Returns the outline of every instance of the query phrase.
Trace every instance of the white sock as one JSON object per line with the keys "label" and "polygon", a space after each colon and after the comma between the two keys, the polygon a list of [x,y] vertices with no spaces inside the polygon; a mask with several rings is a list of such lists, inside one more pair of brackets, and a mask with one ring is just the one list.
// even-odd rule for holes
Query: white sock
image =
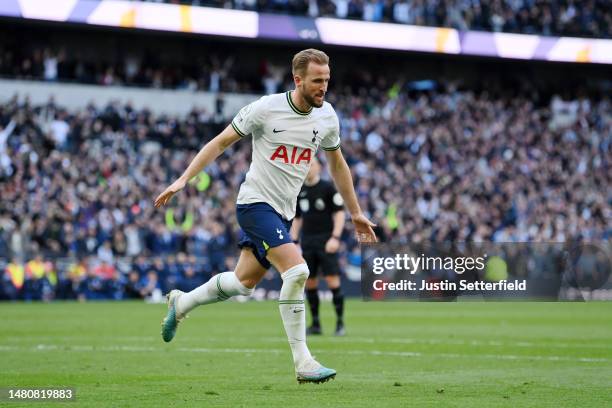
{"label": "white sock", "polygon": [[296,370],[299,370],[302,365],[312,359],[310,352],[306,344],[306,323],[304,301],[304,286],[309,273],[308,266],[304,263],[292,267],[281,275],[283,282],[279,299],[279,308],[281,316],[291,349]]}
{"label": "white sock", "polygon": [[178,314],[182,317],[199,305],[204,305],[224,301],[236,295],[243,295],[248,296],[252,294],[254,288],[248,288],[241,283],[234,272],[230,271],[221,273],[214,276],[207,282],[191,291],[183,294],[179,297],[176,305]]}

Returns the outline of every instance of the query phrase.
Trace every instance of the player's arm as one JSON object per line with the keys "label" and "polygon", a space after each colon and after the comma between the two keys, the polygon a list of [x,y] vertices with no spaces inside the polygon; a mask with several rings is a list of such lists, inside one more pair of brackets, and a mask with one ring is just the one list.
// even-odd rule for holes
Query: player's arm
{"label": "player's arm", "polygon": [[376,236],[372,228],[376,225],[368,220],[363,213],[359,205],[353,185],[353,182],[350,170],[341,152],[340,148],[333,150],[326,150],[326,154],[329,170],[337,188],[342,197],[349,212],[360,242],[376,242]]}
{"label": "player's arm", "polygon": [[211,163],[230,146],[242,138],[234,129],[230,123],[223,131],[204,146],[193,159],[183,174],[173,183],[164,190],[155,200],[155,207],[158,208],[168,202],[173,195],[185,187],[188,181],[201,172],[207,166]]}

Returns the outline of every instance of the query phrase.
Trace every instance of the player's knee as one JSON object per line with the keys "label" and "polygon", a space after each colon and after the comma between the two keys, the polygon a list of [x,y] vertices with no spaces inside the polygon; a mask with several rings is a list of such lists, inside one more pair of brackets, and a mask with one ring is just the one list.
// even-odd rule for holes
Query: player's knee
{"label": "player's knee", "polygon": [[239,295],[250,296],[253,292],[254,288],[257,283],[255,280],[246,278],[239,278],[235,272],[231,274],[235,281],[234,287]]}
{"label": "player's knee", "polygon": [[247,287],[247,286],[243,284],[242,286],[239,290],[241,295],[245,296],[249,296],[253,293],[255,285],[254,287],[254,285],[251,287]]}
{"label": "player's knee", "polygon": [[244,291],[249,290],[251,294],[258,282],[257,280],[250,278],[241,278],[243,279],[239,279],[239,281],[244,288],[245,288]]}
{"label": "player's knee", "polygon": [[294,266],[288,269],[288,270],[281,274],[281,277],[284,282],[291,282],[303,286],[305,283],[309,275],[309,271],[308,267],[306,263],[301,263]]}

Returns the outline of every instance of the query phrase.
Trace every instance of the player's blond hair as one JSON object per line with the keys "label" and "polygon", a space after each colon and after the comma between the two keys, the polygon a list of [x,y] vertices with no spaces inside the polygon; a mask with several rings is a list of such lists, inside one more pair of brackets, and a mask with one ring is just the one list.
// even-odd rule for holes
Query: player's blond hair
{"label": "player's blond hair", "polygon": [[321,65],[325,65],[329,64],[329,58],[327,54],[322,51],[313,48],[309,48],[301,51],[296,54],[293,58],[292,63],[292,74],[295,75],[305,76],[307,68],[310,62],[312,62]]}

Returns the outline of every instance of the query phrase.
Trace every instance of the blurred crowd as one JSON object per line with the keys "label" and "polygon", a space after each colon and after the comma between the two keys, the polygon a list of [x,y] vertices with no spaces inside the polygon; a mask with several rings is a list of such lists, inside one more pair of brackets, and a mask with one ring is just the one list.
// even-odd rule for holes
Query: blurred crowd
{"label": "blurred crowd", "polygon": [[117,300],[144,299],[159,301],[165,291],[175,288],[188,291],[204,283],[211,276],[196,262],[195,257],[180,253],[176,256],[170,256],[164,261],[161,257],[153,258],[137,257],[130,261],[119,259],[115,262],[102,258],[83,255],[79,258],[72,256],[68,258],[57,258],[45,257],[39,251],[33,258],[24,263],[19,257],[15,257],[6,262],[3,280],[0,284],[0,300],[22,300],[31,301],[38,300],[47,301],[56,299],[75,300]]}
{"label": "blurred crowd", "polygon": [[[81,110],[68,112],[51,99],[43,106],[32,106],[27,99],[16,96],[0,105],[0,254],[3,259],[0,298],[50,299],[54,297],[87,299],[149,297],[179,286],[187,290],[206,280],[211,274],[234,268],[238,232],[234,206],[237,190],[249,166],[251,147],[249,141],[233,145],[220,159],[196,177],[168,208],[157,210],[151,205],[155,196],[182,172],[199,148],[226,125],[215,121],[211,113],[196,109],[184,117],[157,116],[119,103],[102,106],[86,105]],[[541,106],[535,106],[533,95],[512,97],[456,89],[452,84],[437,91],[408,92],[407,85],[397,83],[356,93],[347,88],[329,96],[340,118],[343,151],[353,173],[357,193],[364,211],[381,226],[381,235],[391,242],[466,241],[525,242],[595,241],[610,238],[612,213],[612,105],[609,98],[564,100],[557,96]],[[343,238],[343,251],[351,257],[356,247],[349,222]]]}
{"label": "blurred crowd", "polygon": [[241,93],[269,91],[271,86],[276,87],[288,72],[284,69],[279,76],[277,68],[264,61],[258,69],[258,76],[245,76],[235,62],[235,57],[208,53],[182,64],[163,62],[159,60],[159,54],[152,52],[146,52],[139,56],[129,53],[120,57],[116,63],[87,60],[73,47],[69,53],[65,47],[57,48],[50,47],[26,48],[17,42],[10,45],[0,43],[0,76],[30,80],[43,80],[49,82],[74,82],[107,86],[128,86],[198,90]]}
{"label": "blurred crowd", "polygon": [[612,3],[608,0],[401,0],[158,0],[144,0],[147,1],[229,8],[254,11],[284,13],[314,17],[329,17],[353,19],[378,22],[388,22],[426,26],[450,27],[462,30],[475,30],[546,35],[608,38],[612,38]]}

